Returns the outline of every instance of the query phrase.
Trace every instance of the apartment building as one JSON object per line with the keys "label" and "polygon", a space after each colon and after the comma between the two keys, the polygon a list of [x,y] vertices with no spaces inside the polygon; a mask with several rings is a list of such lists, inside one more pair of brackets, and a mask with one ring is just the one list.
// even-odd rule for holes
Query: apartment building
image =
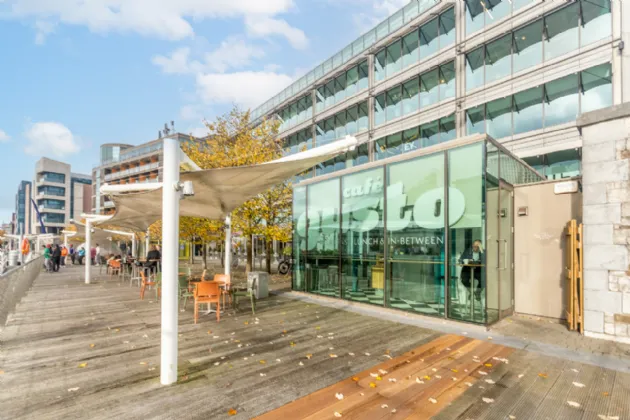
{"label": "apartment building", "polygon": [[[37,207],[37,211],[32,211],[30,220],[32,233],[37,234],[42,233],[42,223],[47,233],[58,233],[66,226],[71,219],[79,218],[81,214],[89,210],[90,206],[91,186],[91,176],[71,172],[71,165],[44,157],[37,161],[35,168],[35,176],[33,197]],[[41,224],[37,215],[38,210],[41,217]]]}
{"label": "apartment building", "polygon": [[29,181],[21,181],[16,195],[15,214],[15,223],[14,232],[22,234],[31,234],[31,221],[32,205],[31,201],[32,195],[32,183]]}

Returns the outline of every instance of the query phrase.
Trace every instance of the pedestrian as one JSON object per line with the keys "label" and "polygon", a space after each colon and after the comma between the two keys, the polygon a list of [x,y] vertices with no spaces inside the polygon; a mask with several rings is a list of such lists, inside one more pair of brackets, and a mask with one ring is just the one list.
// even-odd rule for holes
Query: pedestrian
{"label": "pedestrian", "polygon": [[53,271],[58,273],[60,264],[61,256],[61,250],[59,246],[60,245],[55,245],[54,249],[53,249],[52,253]]}
{"label": "pedestrian", "polygon": [[92,247],[90,250],[90,256],[89,254],[91,261],[91,265],[95,265],[96,252],[96,248]]}
{"label": "pedestrian", "polygon": [[98,243],[96,245],[95,264],[97,266],[101,264],[101,249]]}
{"label": "pedestrian", "polygon": [[61,257],[60,262],[61,266],[65,266],[65,261],[67,257],[68,253],[68,249],[64,246],[62,246],[61,251]]}
{"label": "pedestrian", "polygon": [[82,247],[78,250],[78,261],[79,265],[83,265],[85,257],[85,249],[86,248]]}
{"label": "pedestrian", "polygon": [[73,244],[71,244],[69,249],[68,252],[70,256],[72,265],[76,264],[75,263],[75,250],[73,246]]}
{"label": "pedestrian", "polygon": [[51,259],[52,257],[52,253],[50,247],[50,245],[46,245],[44,249],[44,254],[45,268],[47,272],[51,272],[52,270],[52,263]]}

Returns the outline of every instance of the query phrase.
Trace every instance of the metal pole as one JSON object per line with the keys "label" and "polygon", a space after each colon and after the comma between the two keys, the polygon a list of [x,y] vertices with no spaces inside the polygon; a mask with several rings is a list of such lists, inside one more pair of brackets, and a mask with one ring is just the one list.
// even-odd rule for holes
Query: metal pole
{"label": "metal pole", "polygon": [[64,247],[67,248],[68,246],[68,238],[67,234],[64,234]]}
{"label": "metal pole", "polygon": [[135,235],[135,233],[132,237],[132,257],[136,257],[137,253],[137,243]]}
{"label": "metal pole", "polygon": [[84,256],[85,264],[85,284],[90,284],[90,280],[91,258],[91,231],[92,225],[90,219],[86,219],[86,223],[85,228],[86,232],[85,251],[85,258]]}
{"label": "metal pole", "polygon": [[24,240],[24,236],[22,235],[20,235],[19,246],[18,245],[19,254],[20,258],[19,256],[20,265],[23,265],[24,263],[24,255],[22,251],[23,242]]}
{"label": "metal pole", "polygon": [[145,257],[148,257],[148,255],[150,244],[150,233],[148,229],[147,228],[145,239]]}
{"label": "metal pole", "polygon": [[231,273],[231,216],[228,215],[225,220],[226,227],[225,246],[224,245],[225,251],[224,261],[225,265],[225,269],[224,273],[229,276]]}
{"label": "metal pole", "polygon": [[178,287],[177,281],[178,269],[179,219],[180,194],[179,189],[179,143],[174,138],[163,138],[164,158],[163,168],[162,227],[162,284],[161,315],[161,384],[167,385],[177,382],[178,366]]}

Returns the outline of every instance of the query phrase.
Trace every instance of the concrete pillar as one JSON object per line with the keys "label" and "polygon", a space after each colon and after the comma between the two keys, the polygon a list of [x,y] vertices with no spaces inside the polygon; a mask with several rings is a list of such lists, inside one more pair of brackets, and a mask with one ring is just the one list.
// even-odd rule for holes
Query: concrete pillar
{"label": "concrete pillar", "polygon": [[90,284],[91,280],[90,278],[91,274],[91,233],[92,225],[90,219],[86,219],[86,223],[85,228],[86,232],[85,245],[85,259],[84,257],[85,265],[85,284]]}

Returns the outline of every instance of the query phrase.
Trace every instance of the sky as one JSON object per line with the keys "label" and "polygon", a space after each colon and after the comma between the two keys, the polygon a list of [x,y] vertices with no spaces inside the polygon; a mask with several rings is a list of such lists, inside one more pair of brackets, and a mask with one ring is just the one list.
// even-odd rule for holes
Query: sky
{"label": "sky", "polygon": [[205,133],[203,119],[210,121],[237,105],[244,109],[255,108],[404,5],[408,0],[37,0],[0,0],[0,140],[0,222],[9,221],[15,206],[15,195],[20,181],[34,179],[34,164],[42,156],[72,164],[72,172],[89,173],[98,164],[100,144],[113,142],[140,144],[155,139],[164,123],[174,121],[176,131],[198,135]]}

